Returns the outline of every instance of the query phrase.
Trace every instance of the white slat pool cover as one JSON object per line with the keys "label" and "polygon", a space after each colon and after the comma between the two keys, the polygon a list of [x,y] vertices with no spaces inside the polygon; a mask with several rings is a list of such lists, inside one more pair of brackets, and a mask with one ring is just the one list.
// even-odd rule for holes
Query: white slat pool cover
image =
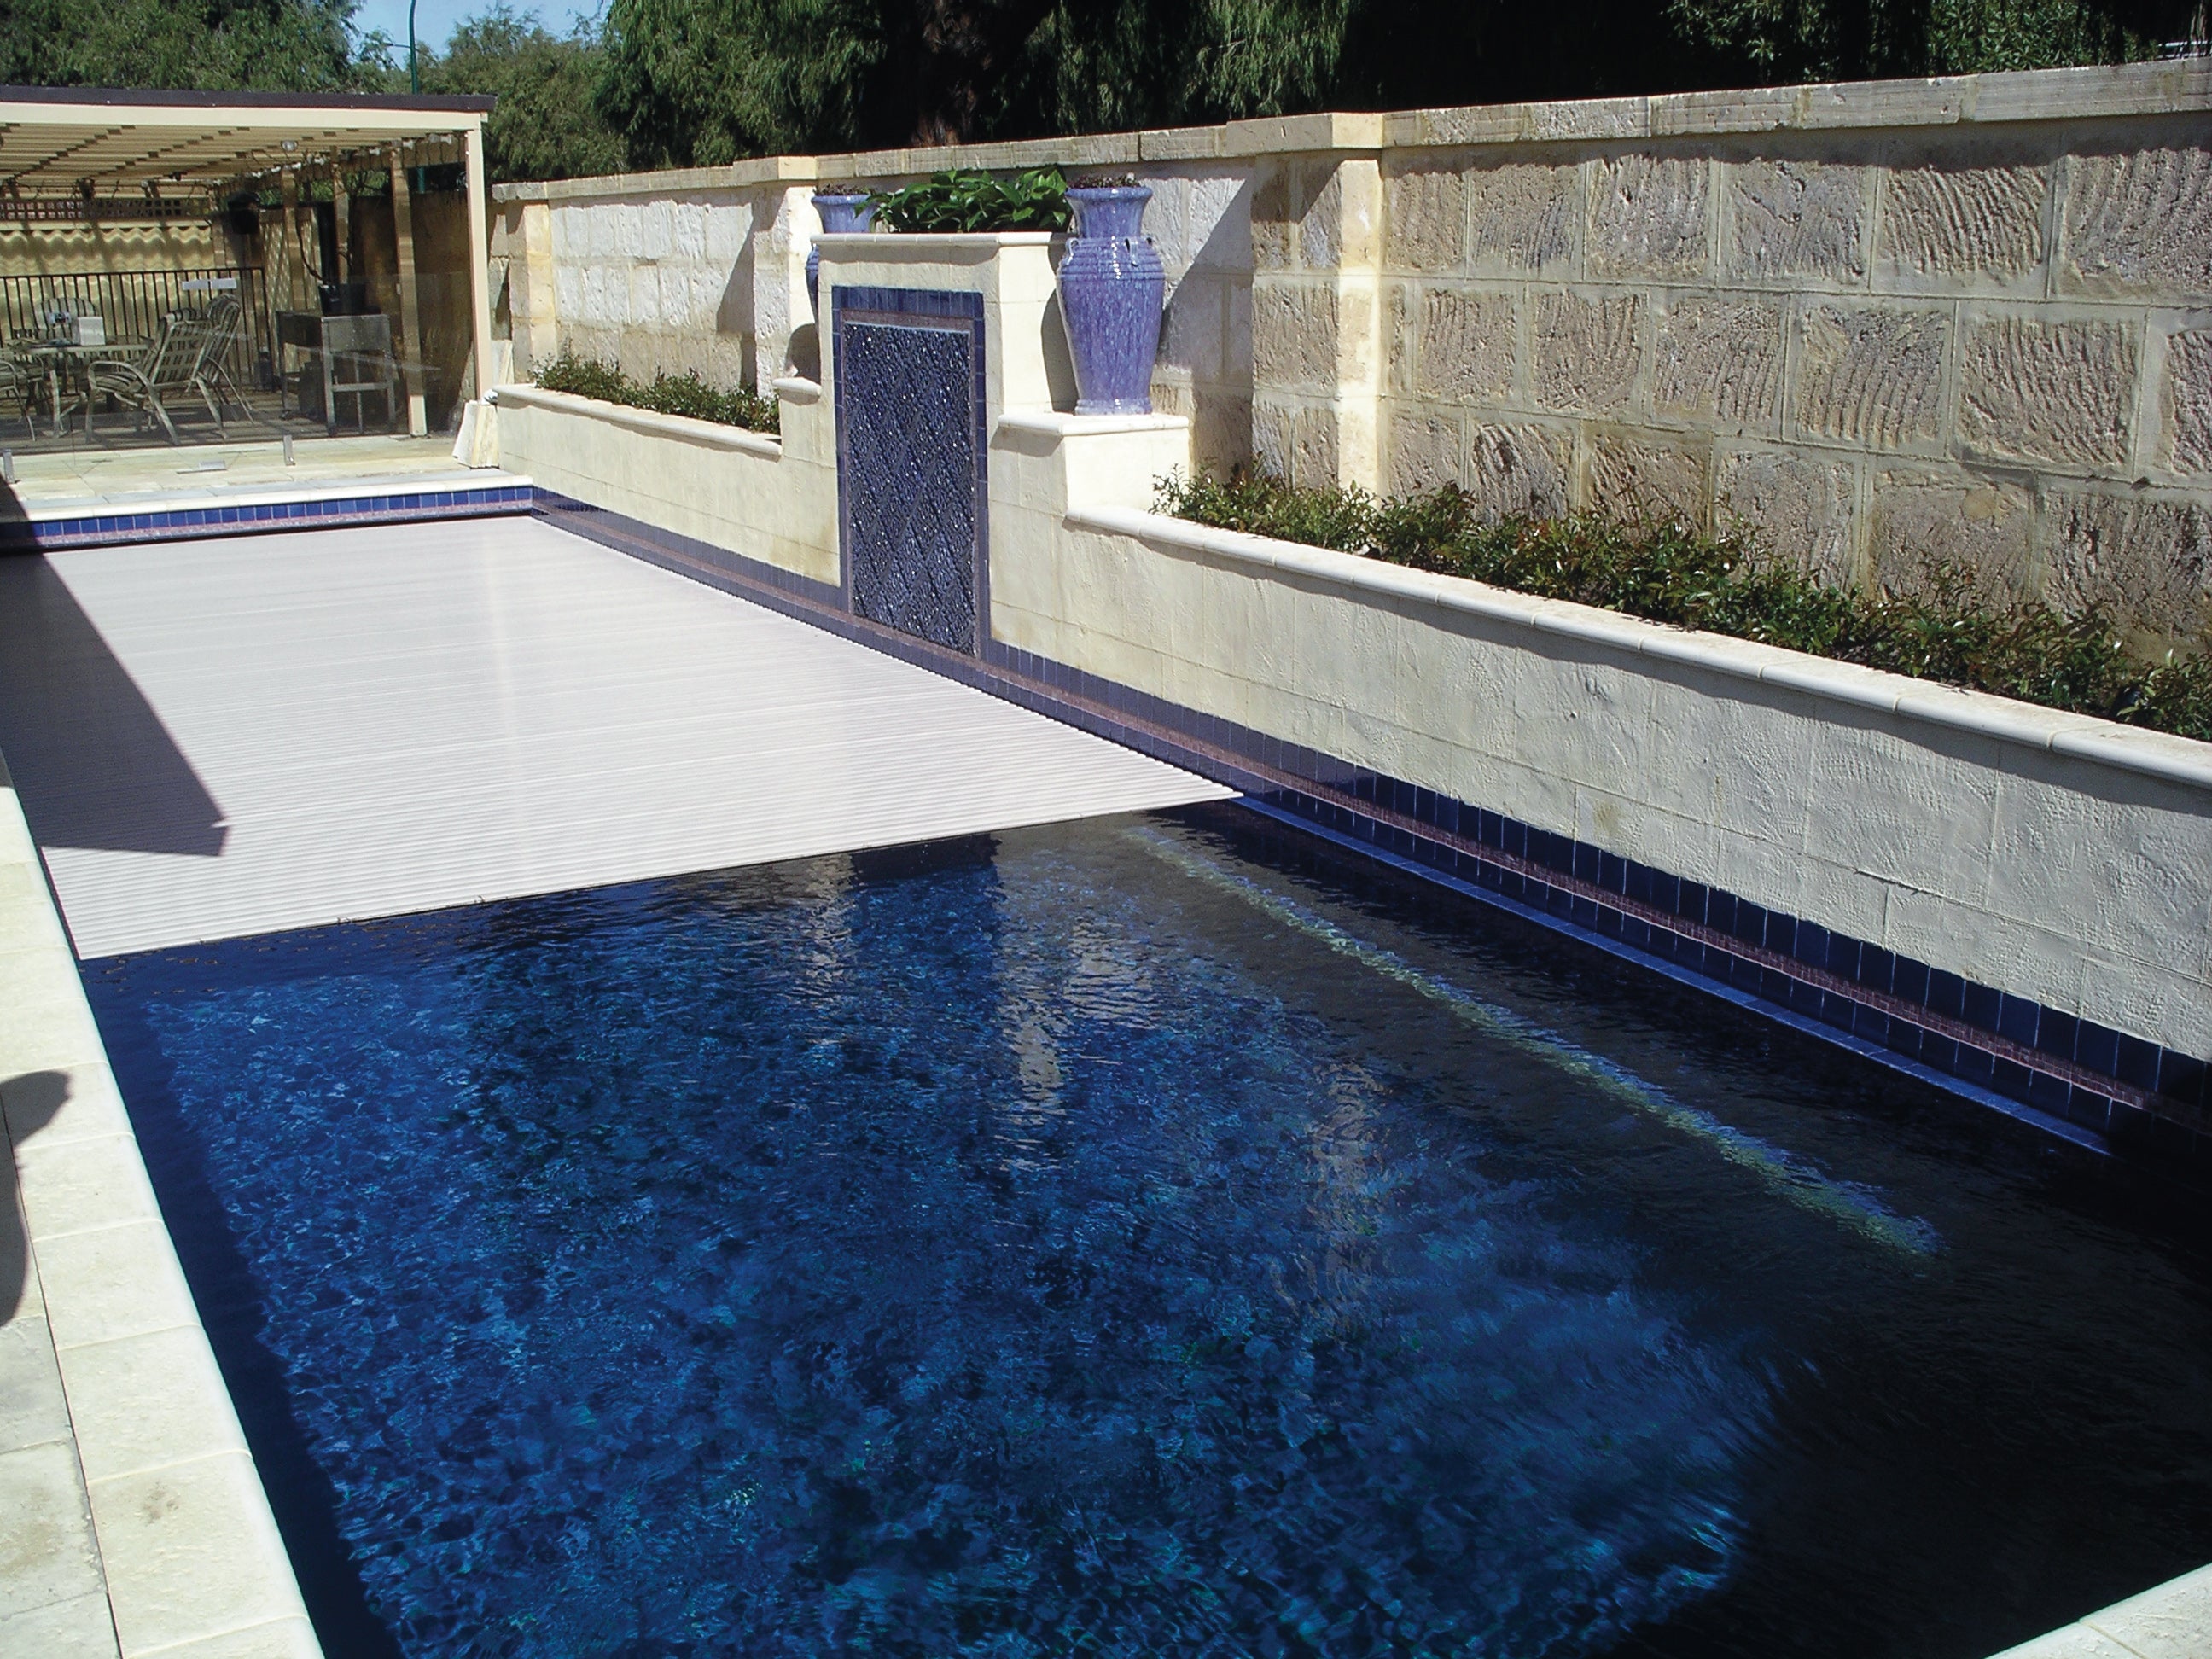
{"label": "white slat pool cover", "polygon": [[533,521],[509,519],[318,532],[0,558],[0,742],[82,957],[1221,798],[1221,787],[914,666]]}

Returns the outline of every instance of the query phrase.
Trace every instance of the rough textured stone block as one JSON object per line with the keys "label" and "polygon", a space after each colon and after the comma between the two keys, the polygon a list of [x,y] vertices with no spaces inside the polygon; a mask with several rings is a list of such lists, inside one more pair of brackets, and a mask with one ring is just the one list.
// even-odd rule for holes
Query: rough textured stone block
{"label": "rough textured stone block", "polygon": [[2036,269],[2045,255],[2044,216],[2051,170],[2040,165],[1965,165],[1938,152],[1915,155],[1887,173],[1878,267],[1885,276],[1918,285],[1948,280],[2014,282]]}
{"label": "rough textured stone block", "polygon": [[1568,433],[1541,426],[1520,424],[1479,427],[1472,436],[1462,488],[1477,501],[1486,517],[1556,516],[1568,510],[1572,442]]}
{"label": "rough textured stone block", "polygon": [[1254,456],[1254,408],[1250,398],[1217,387],[1201,386],[1194,389],[1194,414],[1193,433],[1194,455],[1198,465],[1224,471],[1251,462]]}
{"label": "rough textured stone block", "polygon": [[1693,276],[1705,269],[1710,167],[1704,160],[1632,154],[1601,161],[1597,169],[1585,250],[1585,264],[1592,275]]}
{"label": "rough textured stone block", "polygon": [[2051,536],[2042,596],[2055,607],[2069,614],[2101,607],[2132,632],[2164,638],[2189,638],[2212,617],[2212,513],[2200,501],[2067,491],[2057,493],[2051,503]]}
{"label": "rough textured stone block", "polygon": [[2075,157],[2071,164],[2062,236],[2062,276],[2069,288],[2100,291],[2160,289],[2195,295],[2212,295],[2212,151],[2194,146]]}
{"label": "rough textured stone block", "polygon": [[1193,266],[1246,271],[1252,265],[1250,179],[1240,172],[1233,174],[1209,175],[1193,178],[1187,232],[1188,262]]}
{"label": "rough textured stone block", "polygon": [[1515,298],[1510,293],[1452,289],[1431,289],[1420,296],[1414,389],[1421,397],[1452,402],[1495,402],[1507,396],[1513,383],[1517,331]]}
{"label": "rough textured stone block", "polygon": [[1824,305],[1813,307],[1803,323],[1796,402],[1796,425],[1806,434],[1878,449],[1933,441],[1941,436],[1943,357],[1948,324],[1942,311],[1846,307]]}
{"label": "rough textured stone block", "polygon": [[2007,317],[1984,322],[1968,338],[1962,376],[1959,432],[1963,441],[1984,453],[2047,461],[2077,468],[2119,466],[2127,461],[2138,350],[2134,329],[2117,322]]}
{"label": "rough textured stone block", "polygon": [[1641,295],[1585,295],[1557,292],[1542,295],[1538,300],[1532,345],[1532,374],[1537,399],[1546,406],[1565,411],[1599,414],[1615,412],[1628,403],[1642,360],[1644,303]]}
{"label": "rough textured stone block", "polygon": [[1255,400],[1251,415],[1254,456],[1261,469],[1297,484],[1321,486],[1339,483],[1335,422],[1327,410]]}
{"label": "rough textured stone block", "polygon": [[1653,407],[1662,413],[1743,427],[1769,425],[1778,415],[1782,380],[1783,316],[1779,301],[1715,295],[1675,295],[1660,321],[1655,360]]}
{"label": "rough textured stone block", "polygon": [[1335,293],[1325,285],[1272,282],[1255,289],[1253,356],[1255,385],[1300,388],[1324,392],[1333,390],[1337,365],[1338,317]]}
{"label": "rough textured stone block", "polygon": [[2175,333],[2167,343],[2163,408],[2166,430],[2166,456],[2168,465],[2178,473],[2212,474],[2212,331],[2198,330]]}
{"label": "rough textured stone block", "polygon": [[1571,259],[1582,193],[1581,169],[1572,166],[1512,163],[1471,168],[1464,176],[1468,204],[1470,269],[1480,273],[1537,273],[1563,266]]}
{"label": "rough textured stone block", "polygon": [[1393,494],[1408,494],[1432,489],[1446,483],[1457,483],[1461,475],[1461,422],[1456,416],[1432,412],[1394,409],[1388,418],[1389,465],[1387,488]]}
{"label": "rough textured stone block", "polygon": [[1303,204],[1294,210],[1291,198],[1296,187],[1295,164],[1286,160],[1261,160],[1255,173],[1250,200],[1249,233],[1255,270],[1276,270],[1291,267],[1296,261],[1297,223]]}
{"label": "rough textured stone block", "polygon": [[1725,457],[1717,471],[1716,520],[1723,528],[1739,525],[1751,533],[1760,549],[1790,559],[1823,580],[1839,584],[1850,579],[1851,474],[1846,464],[1780,452],[1742,450]]}
{"label": "rough textured stone block", "polygon": [[2030,568],[2034,526],[2033,503],[2027,493],[2017,487],[1961,474],[1898,471],[1882,472],[1875,479],[1869,539],[1873,579],[1893,593],[1923,591],[1938,568],[1948,566],[1965,574],[1974,592],[2005,602],[2024,594]]}
{"label": "rough textured stone block", "polygon": [[1701,526],[1705,519],[1705,454],[1693,439],[1607,430],[1594,434],[1589,441],[1588,477],[1589,506],[1632,516],[1661,516]]}
{"label": "rough textured stone block", "polygon": [[1864,222],[1867,174],[1862,167],[1810,162],[1761,161],[1726,167],[1732,225],[1728,266],[1730,274],[1754,280],[1812,276],[1842,283],[1856,283],[1866,270]]}
{"label": "rough textured stone block", "polygon": [[1457,270],[1463,261],[1467,204],[1465,183],[1458,172],[1436,167],[1396,174],[1385,179],[1387,226],[1384,258],[1385,268],[1416,271],[1449,271]]}

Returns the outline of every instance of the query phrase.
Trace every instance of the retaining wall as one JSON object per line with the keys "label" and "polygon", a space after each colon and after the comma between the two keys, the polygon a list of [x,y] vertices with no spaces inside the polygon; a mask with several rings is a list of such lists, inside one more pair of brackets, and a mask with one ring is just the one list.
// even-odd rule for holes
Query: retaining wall
{"label": "retaining wall", "polygon": [[1146,218],[1173,283],[1153,392],[1162,411],[1192,417],[1195,459],[1220,466],[1252,458],[1292,477],[1398,490],[1456,479],[1497,514],[1602,505],[1751,526],[1771,544],[1833,576],[1913,586],[1936,559],[1958,562],[1989,589],[2113,607],[2147,644],[2193,631],[2212,599],[2212,68],[2201,61],[1904,82],[1366,115],[1321,115],[1063,140],[765,160],[711,170],[501,188],[495,254],[505,269],[520,367],[565,344],[643,374],[694,367],[708,378],[758,385],[814,360],[801,272],[817,185],[899,183],[947,166],[1133,172],[1156,191]]}

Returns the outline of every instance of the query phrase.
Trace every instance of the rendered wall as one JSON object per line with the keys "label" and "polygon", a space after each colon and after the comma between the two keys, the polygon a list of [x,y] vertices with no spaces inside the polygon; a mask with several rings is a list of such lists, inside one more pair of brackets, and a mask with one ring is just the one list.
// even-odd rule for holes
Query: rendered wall
{"label": "rendered wall", "polygon": [[2148,643],[2194,629],[2212,596],[2212,70],[2199,61],[1932,80],[1367,115],[1321,115],[1082,138],[744,162],[730,168],[501,189],[516,337],[535,352],[553,340],[643,374],[694,367],[710,379],[763,385],[811,351],[799,269],[817,186],[892,185],[947,166],[1133,173],[1156,191],[1146,219],[1174,282],[1153,392],[1160,410],[1193,417],[1198,460],[1226,465],[1251,456],[1291,477],[1402,489],[1455,478],[1497,513],[1605,505],[1753,527],[1769,544],[1834,576],[1912,585],[1931,559],[1958,561],[1989,589],[2113,607]]}

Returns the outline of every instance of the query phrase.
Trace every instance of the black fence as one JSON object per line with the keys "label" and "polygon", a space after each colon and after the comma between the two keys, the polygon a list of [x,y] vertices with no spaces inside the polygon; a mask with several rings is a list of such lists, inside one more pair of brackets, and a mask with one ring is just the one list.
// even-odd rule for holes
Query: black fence
{"label": "black fence", "polygon": [[240,388],[273,386],[274,337],[264,272],[259,266],[139,271],[0,276],[0,333],[9,337],[49,334],[55,313],[102,317],[109,340],[152,339],[160,334],[165,315],[179,310],[203,308],[220,293],[230,293],[240,301],[244,324],[228,368]]}

